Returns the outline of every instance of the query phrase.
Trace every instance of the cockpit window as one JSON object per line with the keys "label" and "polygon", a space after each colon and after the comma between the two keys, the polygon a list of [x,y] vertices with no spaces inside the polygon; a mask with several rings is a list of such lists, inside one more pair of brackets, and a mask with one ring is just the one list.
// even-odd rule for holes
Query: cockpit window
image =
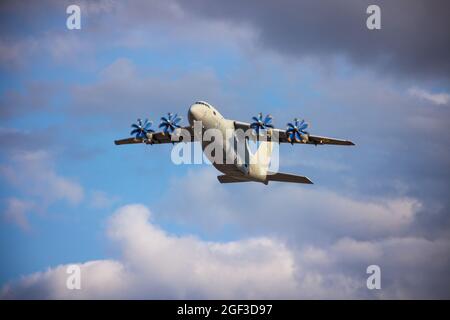
{"label": "cockpit window", "polygon": [[200,104],[205,106],[209,108],[211,108],[211,104],[210,106],[207,102],[201,101],[197,101],[196,104]]}

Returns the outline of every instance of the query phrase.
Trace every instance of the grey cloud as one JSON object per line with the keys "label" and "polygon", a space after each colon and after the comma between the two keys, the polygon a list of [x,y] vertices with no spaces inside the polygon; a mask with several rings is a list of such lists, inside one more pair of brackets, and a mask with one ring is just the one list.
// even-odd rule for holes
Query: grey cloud
{"label": "grey cloud", "polygon": [[4,92],[0,98],[0,117],[2,121],[14,117],[27,115],[30,113],[37,113],[49,110],[51,99],[54,95],[58,87],[59,86],[43,83],[33,82],[31,83],[27,83],[24,90],[20,91],[11,89]]}
{"label": "grey cloud", "polygon": [[[418,237],[395,237],[370,241],[360,241],[350,238],[342,238],[328,246],[307,246],[296,253],[296,264],[303,267],[297,274],[298,281],[303,287],[307,297],[312,298],[319,296],[327,298],[348,298],[355,297],[369,299],[413,299],[448,298],[450,280],[445,271],[450,265],[449,257],[445,253],[450,247],[449,239],[441,239],[433,241]],[[368,290],[365,285],[367,277],[366,267],[373,264],[381,266],[381,290]]]}
{"label": "grey cloud", "polygon": [[[296,59],[314,57],[321,62],[328,61],[332,58],[342,56],[363,69],[376,69],[381,74],[435,80],[444,80],[447,86],[450,72],[450,23],[446,13],[450,10],[448,1],[442,0],[389,1],[385,0],[371,1],[367,0],[317,1],[312,0],[296,1],[212,1],[197,0],[193,1],[135,1],[131,7],[117,1],[85,1],[79,2],[86,15],[84,35],[94,41],[100,38],[115,44],[142,44],[149,41],[142,34],[142,29],[163,30],[164,34],[177,37],[179,41],[186,37],[203,41],[207,45],[213,46],[217,43],[238,41],[241,47],[250,41],[258,48],[268,49]],[[38,30],[37,23],[45,19],[49,14],[57,16],[71,1],[46,1],[34,6],[32,11],[21,2],[9,2],[1,7],[3,14],[17,14],[29,30]],[[371,4],[380,5],[382,12],[382,30],[370,31],[366,28],[366,8]],[[66,54],[80,47],[85,41],[72,42],[77,38],[66,39],[59,34],[53,54],[57,55],[61,53]],[[4,61],[10,61],[15,49],[24,41],[10,44],[2,56]],[[8,40],[7,33],[17,32],[17,24],[6,24],[2,30],[4,40]],[[245,36],[245,41],[239,41],[243,30],[251,30],[251,37]],[[32,36],[27,42],[39,43]],[[259,50],[253,50],[252,55],[258,55]],[[222,37],[215,37],[219,32]]]}
{"label": "grey cloud", "polygon": [[[170,193],[177,192],[177,208],[183,208],[182,212],[164,208],[167,198],[157,205],[159,213],[156,217],[161,221],[176,221],[188,230],[200,230],[204,237],[213,238],[227,231],[227,226],[233,226],[232,234],[236,236],[251,235],[255,237],[264,234],[285,241],[296,256],[296,275],[301,297],[316,298],[356,297],[363,298],[419,298],[448,297],[450,279],[445,271],[450,265],[450,258],[446,252],[450,246],[447,224],[444,233],[438,232],[436,214],[428,202],[426,207],[415,198],[391,195],[382,197],[351,195],[326,189],[319,186],[269,185],[224,186],[217,183],[213,167],[193,171],[184,178],[179,178]],[[383,290],[379,292],[369,292],[364,285],[366,277],[365,268],[371,264],[381,265],[383,272]],[[203,199],[214,199],[206,208]]]}
{"label": "grey cloud", "polygon": [[[448,1],[403,0],[397,1],[370,1],[366,0],[324,1],[311,0],[301,1],[209,1],[199,0],[179,3],[185,10],[205,19],[220,19],[246,26],[250,25],[257,30],[259,43],[264,47],[297,58],[315,56],[319,59],[328,59],[334,56],[343,55],[359,66],[365,68],[375,68],[382,74],[399,74],[405,77],[443,78],[447,79],[450,72],[450,21],[447,16],[450,9]],[[366,28],[366,9],[371,3],[381,6],[382,18],[382,30],[370,31]]]}
{"label": "grey cloud", "polygon": [[[371,240],[385,237],[407,235],[418,213],[422,208],[422,204],[416,199],[408,197],[370,197],[364,198],[348,196],[316,186],[309,188],[304,186],[275,184],[267,186],[260,185],[228,186],[220,185],[217,181],[215,168],[191,170],[187,175],[174,181],[168,194],[177,194],[177,207],[172,209],[163,208],[168,199],[163,200],[157,206],[162,213],[160,218],[179,222],[191,227],[193,221],[204,230],[209,230],[208,237],[221,232],[223,227],[229,225],[237,226],[238,234],[273,234],[294,243],[325,243],[349,236],[362,240]],[[206,209],[204,199],[213,199]],[[182,212],[177,210],[178,207],[185,208]],[[279,203],[283,204],[281,210]]]}
{"label": "grey cloud", "polygon": [[119,59],[100,72],[98,81],[92,84],[75,86],[72,90],[73,102],[72,110],[74,114],[85,115],[106,115],[109,119],[122,121],[125,114],[129,122],[138,117],[153,117],[152,120],[159,120],[159,117],[168,112],[177,112],[184,117],[190,104],[198,100],[218,100],[223,98],[220,88],[220,83],[213,71],[207,69],[199,70],[195,73],[165,74],[158,71],[143,72],[128,59]]}
{"label": "grey cloud", "polygon": [[4,154],[9,156],[14,153],[25,150],[34,151],[42,147],[44,142],[48,149],[54,147],[55,141],[55,135],[51,132],[56,128],[52,128],[37,130],[21,130],[13,128],[0,127],[0,146],[3,148]]}

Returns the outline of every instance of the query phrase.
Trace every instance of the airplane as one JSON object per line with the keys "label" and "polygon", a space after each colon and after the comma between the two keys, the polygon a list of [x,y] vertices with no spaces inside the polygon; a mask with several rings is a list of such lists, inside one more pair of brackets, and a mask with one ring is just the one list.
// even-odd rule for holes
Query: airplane
{"label": "airplane", "polygon": [[[351,146],[355,145],[352,141],[313,135],[306,131],[308,125],[304,120],[294,119],[293,123],[288,123],[286,130],[274,128],[271,115],[264,117],[260,112],[257,117],[253,117],[253,123],[248,123],[224,118],[222,114],[208,102],[198,101],[190,106],[188,113],[189,126],[180,126],[181,117],[168,113],[168,117],[162,117],[159,127],[162,131],[156,132],[151,129],[151,122],[147,120],[143,121],[138,119],[137,124],[133,124],[131,133],[134,137],[114,141],[116,145],[143,143],[152,145],[181,142],[190,142],[201,141],[203,151],[216,169],[222,173],[217,178],[220,183],[260,182],[266,185],[272,181],[310,184],[314,183],[307,177],[293,174],[269,171],[269,165],[273,149],[273,143],[307,144],[314,145],[334,145]],[[220,139],[223,157],[217,158],[205,152],[212,140],[203,139],[201,134],[209,130],[217,130],[225,140]],[[244,148],[243,154],[238,152],[233,148],[226,147],[228,140],[227,131],[238,132],[250,132],[252,137],[256,139],[259,146],[256,152],[252,154],[248,141],[250,136],[233,135],[233,144],[243,142]],[[234,159],[231,163],[223,160],[227,157]]]}

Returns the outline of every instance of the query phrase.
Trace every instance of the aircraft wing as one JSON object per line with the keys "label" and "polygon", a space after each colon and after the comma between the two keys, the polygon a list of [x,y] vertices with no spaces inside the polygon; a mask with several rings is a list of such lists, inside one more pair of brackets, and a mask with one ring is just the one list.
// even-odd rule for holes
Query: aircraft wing
{"label": "aircraft wing", "polygon": [[[356,145],[352,141],[346,140],[314,135],[308,135],[308,140],[305,142],[298,142],[294,141],[294,143],[302,144],[325,145],[323,144],[334,145]],[[280,143],[291,143],[287,138],[286,130],[282,129],[269,129],[274,134],[278,134],[278,138]],[[245,122],[235,121],[234,123],[236,129],[241,129],[245,132],[246,130],[250,129],[250,124]],[[270,138],[267,139],[270,140]]]}
{"label": "aircraft wing", "polygon": [[[193,142],[194,140],[194,136],[193,129],[189,126],[186,127],[183,127],[175,130],[173,135],[177,136],[176,140],[172,141],[172,135],[162,132],[156,132],[152,134],[150,139],[138,138],[133,137],[113,141],[116,145],[131,144],[143,143],[150,144],[159,144],[184,142]],[[182,130],[188,130],[184,132],[190,134],[185,136],[185,135],[181,134]],[[189,136],[190,141],[187,141],[187,136]]]}
{"label": "aircraft wing", "polygon": [[[352,141],[340,139],[321,136],[312,135],[308,135],[308,141],[306,142],[295,142],[294,140],[294,143],[302,143],[318,145],[328,144],[329,145],[355,145]],[[287,139],[287,135],[285,130],[278,130],[279,132],[279,139],[280,143],[290,143]]]}

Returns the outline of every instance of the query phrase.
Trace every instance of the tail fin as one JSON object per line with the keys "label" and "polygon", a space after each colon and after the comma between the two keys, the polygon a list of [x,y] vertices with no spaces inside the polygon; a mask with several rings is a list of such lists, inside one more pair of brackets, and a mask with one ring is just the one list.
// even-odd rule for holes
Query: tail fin
{"label": "tail fin", "polygon": [[267,176],[267,180],[270,181],[290,182],[295,183],[313,184],[313,182],[308,178],[304,176],[282,173],[272,173],[268,172]]}
{"label": "tail fin", "polygon": [[254,155],[253,155],[255,159],[257,164],[262,168],[264,172],[268,172],[267,171],[269,167],[273,150],[273,142],[269,141],[261,141],[257,150]]}

